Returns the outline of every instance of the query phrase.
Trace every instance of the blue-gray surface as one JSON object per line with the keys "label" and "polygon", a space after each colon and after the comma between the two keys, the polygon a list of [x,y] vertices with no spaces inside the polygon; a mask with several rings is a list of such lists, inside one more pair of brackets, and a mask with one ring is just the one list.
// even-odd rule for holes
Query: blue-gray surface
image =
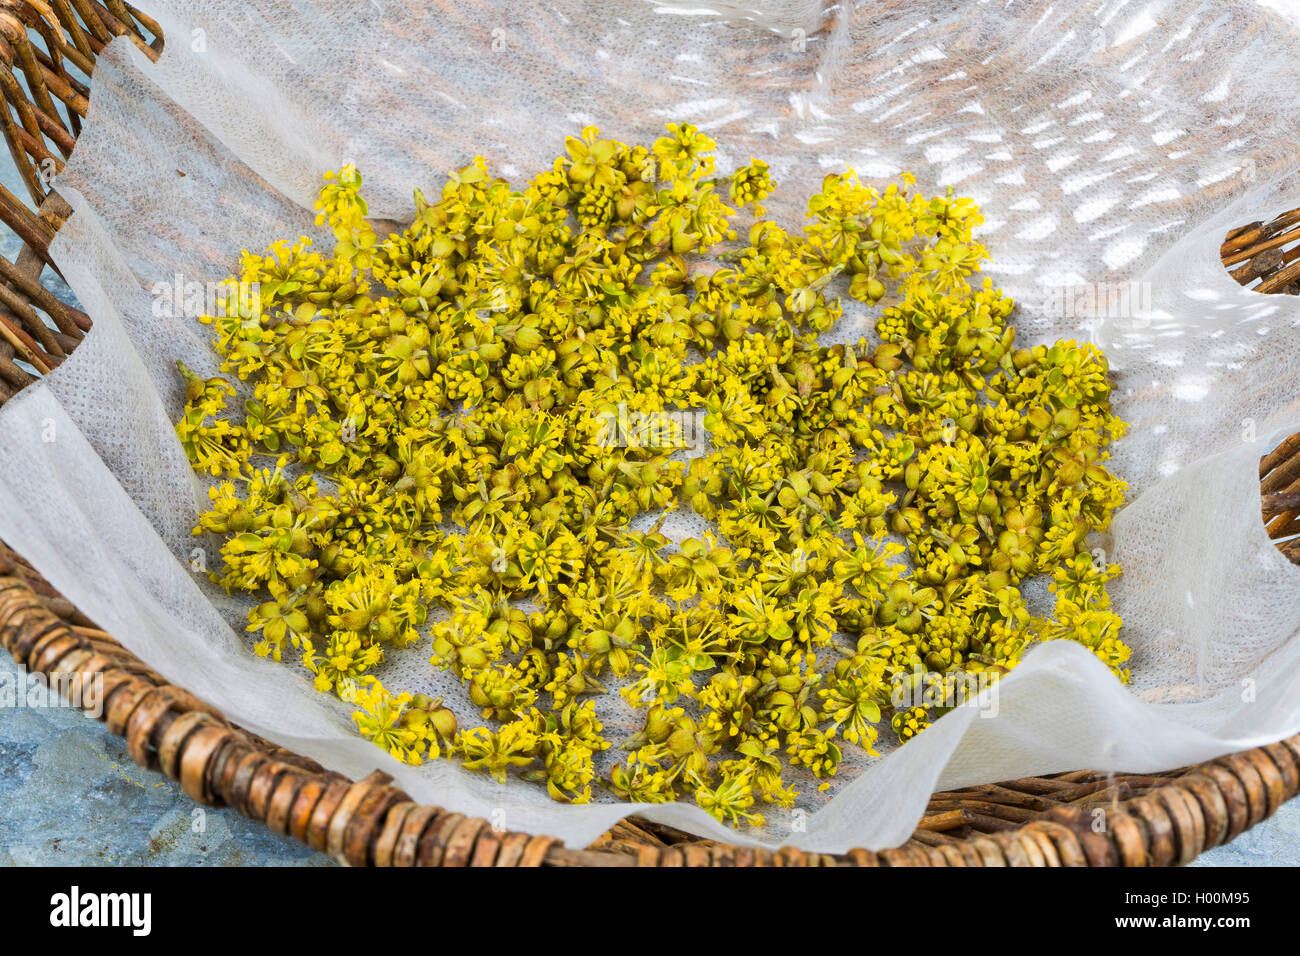
{"label": "blue-gray surface", "polygon": [[[110,734],[105,726],[69,708],[0,707],[0,865],[155,865],[333,865],[330,859],[227,809],[202,808],[164,775],[138,767],[127,752],[124,739]],[[18,668],[6,654],[0,664],[0,680],[17,677]]]}
{"label": "blue-gray surface", "polygon": [[[139,768],[127,753],[123,739],[110,735],[104,726],[69,709],[0,708],[0,864],[169,865],[330,865],[331,860],[228,810],[201,809],[164,775]],[[1283,807],[1275,817],[1226,846],[1202,855],[1198,865],[1300,865],[1300,802]],[[0,166],[0,181],[18,197],[27,193],[10,162]],[[12,259],[18,251],[17,239],[0,225],[0,254]],[[66,287],[47,269],[45,278],[59,297],[73,301]],[[16,675],[16,666],[6,656],[0,662],[0,674]]]}

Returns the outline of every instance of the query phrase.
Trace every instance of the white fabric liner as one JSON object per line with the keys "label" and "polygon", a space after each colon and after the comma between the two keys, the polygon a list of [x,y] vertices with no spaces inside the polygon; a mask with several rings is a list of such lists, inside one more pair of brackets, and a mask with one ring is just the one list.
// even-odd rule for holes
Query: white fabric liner
{"label": "white fabric liner", "polygon": [[[859,7],[772,3],[768,13],[668,11],[644,1],[454,4],[196,0],[150,4],[168,43],[155,65],[125,39],[99,57],[87,127],[58,187],[75,209],[52,251],[96,328],[72,359],[0,411],[0,534],[81,609],[152,665],[252,730],[353,776],[382,766],[415,798],[582,846],[631,812],[717,839],[831,851],[902,843],[933,790],[1084,767],[1151,773],[1276,740],[1300,729],[1300,573],[1269,542],[1260,521],[1257,459],[1300,424],[1300,300],[1242,290],[1221,268],[1217,250],[1228,228],[1300,204],[1296,167],[1300,45],[1293,23],[1252,3],[1188,2],[1002,5],[909,1]],[[403,767],[353,733],[348,707],[312,691],[302,670],[257,659],[242,626],[247,597],[228,598],[188,566],[196,545],[215,563],[217,542],[189,536],[204,496],[171,430],[184,398],[173,360],[213,375],[209,330],[190,318],[154,315],[154,283],[224,279],[243,249],[310,232],[320,173],[351,161],[362,169],[373,214],[398,221],[409,215],[413,185],[435,195],[447,173],[482,152],[492,170],[520,182],[563,150],[564,137],[590,122],[624,141],[650,142],[669,120],[694,122],[719,142],[719,169],[764,157],[780,183],[769,214],[792,227],[824,174],[848,164],[875,183],[912,169],[923,192],[952,186],[982,204],[993,278],[1021,303],[1014,317],[1022,343],[1099,334],[1113,364],[1118,414],[1133,426],[1112,461],[1131,493],[1104,547],[1125,569],[1111,591],[1134,651],[1132,688],[1123,688],[1085,648],[1060,642],[1039,648],[999,686],[996,717],[965,707],[836,788],[832,799],[753,834],[729,830],[692,805],[555,804],[534,784],[499,785],[450,761]],[[1050,313],[1051,292],[1064,284],[1135,282],[1151,296],[1150,314],[1095,323]],[[437,683],[421,646],[397,672]],[[464,718],[472,715],[456,687],[442,688]]]}

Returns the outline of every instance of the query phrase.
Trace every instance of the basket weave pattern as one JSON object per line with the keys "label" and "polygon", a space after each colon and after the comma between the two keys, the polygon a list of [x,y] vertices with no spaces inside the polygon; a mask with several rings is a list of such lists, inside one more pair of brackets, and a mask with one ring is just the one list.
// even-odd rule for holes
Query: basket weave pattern
{"label": "basket weave pattern", "polygon": [[[1140,775],[1084,771],[989,784],[934,795],[917,829],[903,846],[879,852],[856,850],[840,855],[727,846],[634,818],[622,821],[587,849],[569,848],[547,836],[496,830],[488,821],[413,802],[380,771],[356,782],[239,728],[210,706],[148,667],[61,597],[26,561],[0,543],[0,643],[22,667],[71,692],[72,702],[125,738],[133,759],[176,780],[200,804],[228,806],[349,865],[410,866],[1108,866],[1182,865],[1268,817],[1300,790],[1300,737],[1164,774]],[[0,185],[0,217],[25,243],[16,263],[0,258],[0,403],[61,363],[91,329],[88,315],[57,300],[40,282],[53,236],[71,210],[48,183],[73,148],[86,112],[95,57],[114,37],[126,35],[155,59],[164,43],[157,23],[121,0],[0,0],[0,126],[36,212]],[[1232,231],[1221,250],[1225,265],[1238,281],[1264,292],[1300,292],[1300,210]],[[1300,436],[1296,434],[1260,461],[1264,522],[1283,552],[1300,563]]]}

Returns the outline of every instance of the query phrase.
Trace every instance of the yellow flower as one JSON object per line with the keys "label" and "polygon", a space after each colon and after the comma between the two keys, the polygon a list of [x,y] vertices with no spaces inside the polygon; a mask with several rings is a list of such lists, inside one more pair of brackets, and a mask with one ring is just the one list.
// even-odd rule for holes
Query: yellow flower
{"label": "yellow flower", "polygon": [[[319,689],[354,703],[357,732],[403,762],[450,756],[505,781],[512,768],[560,801],[586,802],[598,784],[627,799],[659,803],[685,794],[731,825],[760,824],[754,802],[793,806],[785,768],[832,778],[848,745],[872,754],[885,719],[906,740],[940,717],[968,676],[996,680],[1040,640],[1076,640],[1127,681],[1130,654],[1105,588],[1118,569],[1093,556],[1088,540],[1123,502],[1125,484],[1108,470],[1109,446],[1125,429],[1112,412],[1106,358],[1087,342],[1016,346],[1012,301],[978,273],[988,253],[974,237],[982,216],[969,198],[917,194],[913,177],[877,188],[849,170],[829,173],[808,201],[806,227],[791,232],[761,218],[739,231],[734,207],[759,206],[776,188],[762,159],[719,174],[712,140],[689,123],[673,124],[648,148],[601,137],[594,126],[567,140],[565,153],[520,188],[492,174],[482,156],[450,175],[432,201],[417,189],[410,226],[381,238],[373,226],[355,167],[327,175],[316,208],[334,243],[327,254],[302,237],[242,255],[218,315],[206,316],[225,379],[180,370],[186,398],[175,430],[196,470],[217,478],[194,531],[223,537],[215,582],[256,595],[247,623],[256,654],[303,664]],[[384,689],[373,673],[387,655],[424,642],[431,666],[450,671],[487,724],[462,728],[439,700]],[[593,702],[613,673],[625,704],[644,709],[642,727],[623,743],[632,753],[598,779],[598,754],[611,745]],[[844,294],[877,306],[880,341],[832,344],[820,336],[842,322]],[[1032,615],[1020,587],[1045,574],[1058,601],[1050,620]],[[938,694],[920,711],[896,705],[898,689]],[[693,537],[669,534],[669,521],[693,517],[711,526]]]}

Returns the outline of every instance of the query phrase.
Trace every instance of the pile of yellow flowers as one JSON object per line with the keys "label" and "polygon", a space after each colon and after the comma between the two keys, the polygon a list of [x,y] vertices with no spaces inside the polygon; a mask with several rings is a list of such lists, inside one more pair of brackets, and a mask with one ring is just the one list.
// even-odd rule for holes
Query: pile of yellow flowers
{"label": "pile of yellow flowers", "polygon": [[[1127,681],[1125,646],[1104,585],[1119,569],[1093,557],[1087,535],[1106,526],[1125,488],[1102,464],[1123,426],[1111,413],[1106,359],[1089,343],[1013,348],[1012,302],[977,274],[987,251],[971,237],[982,218],[971,200],[912,193],[912,177],[878,192],[849,172],[825,177],[800,235],[760,218],[774,185],[764,162],[717,175],[710,140],[692,126],[673,124],[649,149],[602,138],[590,127],[522,191],[491,175],[481,157],[450,177],[436,203],[415,192],[415,221],[383,239],[371,228],[355,168],[327,175],[317,207],[336,237],[332,255],[316,253],[307,237],[244,256],[236,280],[259,294],[232,298],[211,322],[223,369],[244,382],[242,407],[228,408],[234,385],[184,370],[188,401],[177,431],[196,469],[218,477],[195,532],[223,535],[220,585],[262,595],[248,617],[258,653],[279,660],[288,651],[315,675],[315,687],[354,704],[357,730],[404,762],[453,755],[470,768],[543,782],[555,800],[585,802],[597,784],[628,800],[662,802],[688,795],[719,820],[758,823],[757,802],[791,807],[797,781],[834,775],[845,743],[872,752],[882,723],[905,741],[960,700],[967,678],[1005,674],[1036,640],[1081,642]],[[460,679],[486,725],[464,729],[440,701],[383,687],[372,672],[391,653],[420,644]],[[645,724],[598,773],[596,754],[610,747],[592,700],[613,684]],[[833,282],[878,310],[879,344],[820,345],[842,314]],[[672,543],[653,518],[685,503],[717,533]],[[1020,586],[1034,575],[1050,575],[1054,617],[1032,616]],[[681,413],[702,410],[709,453],[685,461]],[[756,218],[742,240],[732,218],[748,205]]]}

